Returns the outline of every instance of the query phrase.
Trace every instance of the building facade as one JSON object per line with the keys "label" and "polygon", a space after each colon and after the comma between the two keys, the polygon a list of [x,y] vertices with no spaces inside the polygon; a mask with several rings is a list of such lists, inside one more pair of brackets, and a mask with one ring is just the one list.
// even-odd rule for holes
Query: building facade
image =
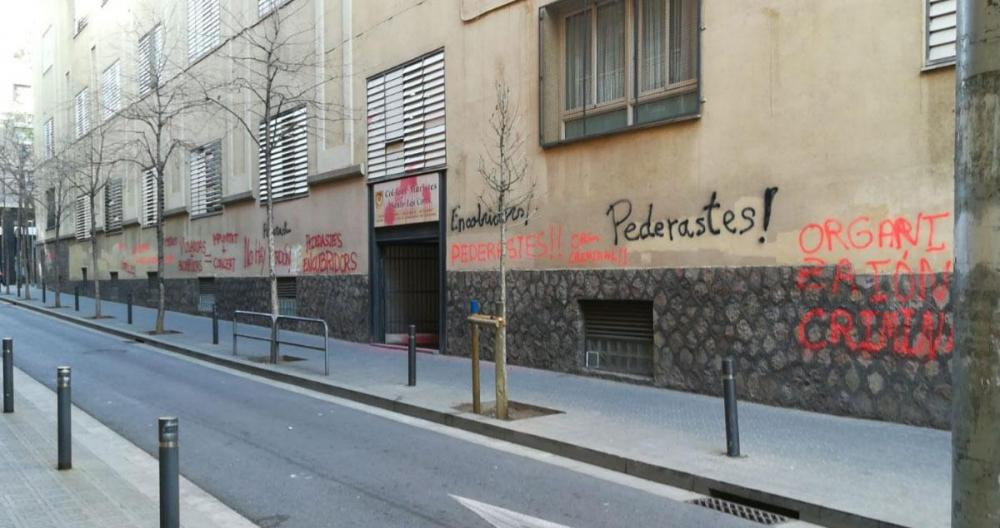
{"label": "building facade", "polygon": [[[326,319],[336,337],[399,344],[409,323],[418,325],[418,341],[448,354],[468,354],[468,302],[479,299],[487,313],[495,309],[500,222],[507,224],[509,362],[714,394],[723,356],[735,358],[742,398],[769,404],[947,428],[950,390],[954,73],[955,4],[946,0],[809,2],[682,0],[387,0],[379,3],[326,0],[251,3],[190,0],[162,18],[163,49],[178,48],[178,64],[196,78],[226,74],[231,37],[277,10],[309,33],[309,46],[324,58],[315,75],[325,113],[290,148],[294,175],[275,204],[279,293],[285,310]],[[175,131],[189,146],[166,174],[166,275],[171,310],[199,311],[217,303],[221,311],[267,309],[258,154],[231,116],[202,114]],[[137,7],[124,0],[66,2],[48,0],[51,61],[41,61],[36,79],[36,135],[68,147],[80,117],[69,108],[84,90],[96,94],[132,65],[150,28],[141,25]],[[156,268],[153,232],[145,221],[142,170],[126,167],[101,208],[120,207],[120,214],[96,214],[98,232],[104,295],[153,303],[148,277]],[[496,138],[490,129],[499,83],[508,87],[517,125],[512,134],[533,190],[529,198],[498,211],[480,172],[495,156]],[[83,280],[90,253],[77,232],[58,258],[71,280]],[[127,26],[139,37],[125,38],[113,29]]]}

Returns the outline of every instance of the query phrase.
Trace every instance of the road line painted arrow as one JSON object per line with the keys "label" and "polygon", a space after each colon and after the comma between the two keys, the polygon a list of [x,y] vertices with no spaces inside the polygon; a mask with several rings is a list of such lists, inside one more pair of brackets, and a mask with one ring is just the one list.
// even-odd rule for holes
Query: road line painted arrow
{"label": "road line painted arrow", "polygon": [[450,496],[467,508],[478,515],[495,528],[571,528],[564,525],[551,522],[503,508],[455,495]]}

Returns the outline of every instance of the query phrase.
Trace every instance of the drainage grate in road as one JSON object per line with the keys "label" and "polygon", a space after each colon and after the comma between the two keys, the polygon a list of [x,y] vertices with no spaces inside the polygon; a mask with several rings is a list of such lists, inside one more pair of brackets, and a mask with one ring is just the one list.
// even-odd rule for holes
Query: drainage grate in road
{"label": "drainage grate in road", "polygon": [[765,525],[777,525],[788,521],[788,518],[778,514],[718,498],[712,497],[705,497],[688,501],[689,503],[721,512]]}

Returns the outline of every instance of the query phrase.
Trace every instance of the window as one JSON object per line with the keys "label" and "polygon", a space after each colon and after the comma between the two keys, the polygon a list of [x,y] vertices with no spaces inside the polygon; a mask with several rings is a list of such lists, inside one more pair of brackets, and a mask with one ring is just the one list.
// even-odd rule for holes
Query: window
{"label": "window", "polygon": [[121,178],[113,178],[108,181],[105,187],[104,194],[105,232],[110,234],[120,232],[123,226],[123,204],[122,200],[123,188],[123,183]]}
{"label": "window", "polygon": [[588,368],[649,377],[653,376],[653,314],[652,303],[645,301],[595,301],[580,301],[584,320],[586,363]]}
{"label": "window", "polygon": [[216,289],[215,279],[211,277],[200,277],[198,280],[198,289],[199,293],[198,306],[198,311],[203,312],[211,312],[215,303]]}
{"label": "window", "polygon": [[926,0],[926,47],[925,66],[931,66],[954,63],[956,56],[957,26],[957,0]]}
{"label": "window", "polygon": [[46,229],[51,230],[57,228],[57,215],[55,199],[56,188],[50,188],[45,191],[46,213]]}
{"label": "window", "polygon": [[153,226],[157,224],[158,220],[158,204],[162,209],[163,203],[163,193],[158,191],[158,183],[155,171],[152,167],[143,171],[142,190],[142,224],[145,226]]}
{"label": "window", "polygon": [[162,52],[163,48],[163,32],[162,25],[156,25],[152,30],[139,39],[138,50],[138,87],[140,95],[144,95],[157,86],[160,80],[163,64]]}
{"label": "window", "polygon": [[201,215],[221,210],[222,185],[221,176],[221,141],[215,142],[191,151],[190,166],[191,215]]}
{"label": "window", "polygon": [[54,123],[53,118],[49,118],[43,125],[42,137],[43,143],[43,154],[45,159],[49,159],[55,156],[54,131]]}
{"label": "window", "polygon": [[107,120],[113,116],[120,110],[121,98],[120,73],[120,62],[116,61],[111,66],[104,70],[101,81],[101,111],[103,120]]}
{"label": "window", "polygon": [[[308,174],[307,119],[306,106],[283,113],[271,119],[267,126],[262,122],[259,127],[261,147],[259,153],[259,184],[261,203],[266,202],[271,194],[275,200],[303,195],[308,192],[307,178]],[[270,166],[271,175],[270,182],[270,194],[268,190],[268,161],[264,149],[264,134],[270,134],[271,157]]]}
{"label": "window", "polygon": [[87,195],[79,195],[75,201],[74,206],[74,211],[75,221],[74,225],[75,237],[78,240],[83,240],[91,237],[92,225],[92,218],[89,206],[89,201]]}
{"label": "window", "polygon": [[370,78],[367,82],[367,168],[369,179],[421,171],[445,165],[446,161],[445,130],[445,77],[444,50],[407,63],[393,70]]}
{"label": "window", "polygon": [[189,60],[193,61],[212,49],[220,43],[220,5],[219,0],[188,0],[188,42]]}
{"label": "window", "polygon": [[697,115],[699,110],[698,87],[699,0],[563,0],[540,9],[541,56],[540,71],[541,143],[546,146],[562,141],[614,132],[637,126]]}
{"label": "window", "polygon": [[117,284],[119,277],[119,275],[117,271],[110,271],[109,274],[110,279],[113,284]]}
{"label": "window", "polygon": [[82,279],[85,283],[88,279],[88,268],[86,267],[81,267],[81,271]]}
{"label": "window", "polygon": [[90,116],[89,93],[88,88],[84,88],[75,96],[75,137],[79,139],[90,131]]}
{"label": "window", "polygon": [[290,0],[258,0],[258,9],[260,18],[265,16],[275,9],[280,7]]}
{"label": "window", "polygon": [[277,284],[278,306],[280,315],[297,316],[297,290],[295,277],[276,277]]}
{"label": "window", "polygon": [[42,70],[43,74],[49,70],[53,66],[55,50],[55,34],[51,25],[44,32],[42,38],[41,52]]}
{"label": "window", "polygon": [[151,289],[158,289],[159,286],[158,273],[154,271],[148,271],[147,274],[147,287]]}

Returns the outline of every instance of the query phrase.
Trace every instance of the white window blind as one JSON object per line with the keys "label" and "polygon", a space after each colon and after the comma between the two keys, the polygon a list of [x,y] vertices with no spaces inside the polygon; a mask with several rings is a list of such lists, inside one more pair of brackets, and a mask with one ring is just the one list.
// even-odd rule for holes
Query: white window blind
{"label": "white window blind", "polygon": [[273,10],[280,7],[290,0],[258,0],[258,6],[259,16],[263,17],[270,13]]}
{"label": "white window blind", "polygon": [[189,60],[193,61],[212,49],[220,43],[220,0],[188,0],[188,42]]}
{"label": "white window blind", "polygon": [[154,88],[159,81],[163,65],[162,51],[163,47],[163,32],[162,25],[157,25],[151,31],[140,38],[138,46],[138,85],[140,95],[144,95]]}
{"label": "white window blind", "polygon": [[75,96],[75,137],[79,138],[86,134],[90,129],[90,115],[89,90],[85,88]]}
{"label": "white window blind", "polygon": [[104,191],[104,196],[105,232],[109,233],[121,231],[123,223],[123,202],[122,204],[123,184],[121,178],[113,178],[108,181]]}
{"label": "white window blind", "polygon": [[221,210],[221,142],[218,141],[192,151],[190,158],[191,214],[198,215]]}
{"label": "white window blind", "polygon": [[[143,170],[142,195],[142,221],[143,225],[148,226],[156,225],[158,219],[157,204],[157,180],[154,168]],[[159,202],[163,203],[161,194]]]}
{"label": "white window blind", "polygon": [[102,119],[106,120],[112,117],[116,112],[120,110],[121,98],[120,73],[120,62],[116,61],[103,72],[101,82],[101,109]]}
{"label": "white window blind", "polygon": [[266,129],[264,123],[260,123],[259,180],[260,198],[262,202],[269,198],[267,183],[267,157],[264,150],[265,142],[264,136],[269,128],[271,151],[271,194],[276,199],[305,194],[308,190],[307,110],[305,106],[271,118]]}
{"label": "white window blind", "polygon": [[91,213],[86,195],[79,195],[74,204],[75,222],[74,226],[75,230],[75,239],[80,240],[89,238],[91,233],[92,221]]}
{"label": "white window blind", "polygon": [[[367,119],[368,123],[367,168],[369,178],[403,174],[443,165],[446,161],[445,120],[444,51],[440,51],[433,54],[408,63],[395,70],[369,79],[367,86]],[[402,113],[399,112],[400,87],[402,94]]]}
{"label": "white window blind", "polygon": [[950,62],[955,60],[957,35],[957,0],[927,0],[926,64],[931,65]]}
{"label": "white window blind", "polygon": [[53,157],[55,153],[54,134],[54,122],[52,118],[49,118],[43,125],[42,137],[45,160]]}

